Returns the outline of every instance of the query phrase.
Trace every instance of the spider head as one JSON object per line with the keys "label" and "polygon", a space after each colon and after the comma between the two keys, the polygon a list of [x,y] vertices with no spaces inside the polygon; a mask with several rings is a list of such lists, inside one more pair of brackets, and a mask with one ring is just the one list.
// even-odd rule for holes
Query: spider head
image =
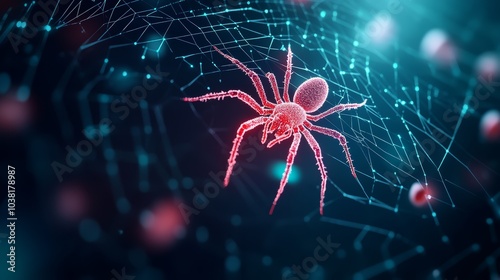
{"label": "spider head", "polygon": [[293,98],[293,102],[299,105],[308,113],[314,112],[322,106],[326,100],[328,93],[328,84],[324,79],[316,77],[309,79],[300,85],[297,89]]}
{"label": "spider head", "polygon": [[274,133],[276,137],[279,137],[283,135],[287,131],[291,129],[291,125],[290,120],[285,114],[281,113],[277,113],[274,118],[271,122],[269,128],[268,133]]}

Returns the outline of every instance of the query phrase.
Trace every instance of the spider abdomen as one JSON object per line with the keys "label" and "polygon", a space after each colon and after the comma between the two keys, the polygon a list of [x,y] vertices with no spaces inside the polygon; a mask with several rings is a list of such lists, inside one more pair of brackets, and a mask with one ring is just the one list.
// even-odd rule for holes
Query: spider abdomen
{"label": "spider abdomen", "polygon": [[326,100],[328,93],[328,85],[324,79],[315,77],[307,80],[300,85],[297,89],[293,98],[293,102],[299,104],[307,113],[313,112],[320,108]]}
{"label": "spider abdomen", "polygon": [[274,110],[273,114],[278,116],[284,122],[285,122],[292,128],[297,126],[303,124],[306,119],[306,111],[299,105],[292,102],[287,102],[285,103],[277,104]]}

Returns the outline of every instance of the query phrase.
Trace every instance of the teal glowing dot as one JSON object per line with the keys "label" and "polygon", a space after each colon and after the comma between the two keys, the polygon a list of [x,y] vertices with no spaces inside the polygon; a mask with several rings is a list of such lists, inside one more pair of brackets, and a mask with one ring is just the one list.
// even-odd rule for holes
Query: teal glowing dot
{"label": "teal glowing dot", "polygon": [[199,243],[204,243],[208,241],[209,237],[209,233],[207,228],[202,226],[203,227],[199,227],[196,231],[196,238]]}
{"label": "teal glowing dot", "polygon": [[486,221],[486,223],[490,225],[493,224],[493,220],[491,218],[487,218]]}
{"label": "teal glowing dot", "polygon": [[233,226],[237,226],[241,225],[241,217],[238,215],[233,215],[231,218],[231,223]]}
{"label": "teal glowing dot", "polygon": [[141,59],[143,59],[144,61],[145,57],[144,54],[143,56],[142,54]]}
{"label": "teal glowing dot", "polygon": [[290,21],[286,21],[286,25],[290,25],[291,24]]}
{"label": "teal glowing dot", "polygon": [[303,37],[303,39],[307,39],[307,35],[305,34],[301,37]]}
{"label": "teal glowing dot", "polygon": [[241,264],[240,259],[236,256],[230,256],[226,258],[225,265],[227,271],[232,272],[238,272],[240,269]]}
{"label": "teal glowing dot", "polygon": [[449,242],[449,240],[448,236],[444,235],[445,236],[442,236],[441,240],[442,238],[442,242],[447,243]]}
{"label": "teal glowing dot", "polygon": [[16,27],[20,28],[22,26],[22,22],[18,21],[17,23],[16,21]]}
{"label": "teal glowing dot", "polygon": [[473,244],[471,248],[473,250],[471,251],[478,252],[480,249],[480,245],[476,243],[474,244]]}
{"label": "teal glowing dot", "polygon": [[151,79],[151,75],[149,74],[147,74],[146,77],[147,79]]}
{"label": "teal glowing dot", "polygon": [[237,245],[233,240],[229,239],[227,241],[226,239],[225,247],[227,251],[227,252],[231,253],[235,253],[238,249],[238,247]]}
{"label": "teal glowing dot", "polygon": [[423,253],[424,251],[424,247],[420,245],[416,247],[417,254],[418,253]]}
{"label": "teal glowing dot", "polygon": [[51,28],[52,29],[50,25],[46,25],[44,29],[49,32],[50,30],[51,32]]}
{"label": "teal glowing dot", "polygon": [[137,45],[137,42],[134,42],[134,45]]}
{"label": "teal glowing dot", "polygon": [[107,59],[106,57],[104,60],[104,63],[108,63],[109,61],[108,57]]}
{"label": "teal glowing dot", "polygon": [[184,177],[181,182],[181,183],[185,189],[189,189],[188,190],[192,188],[194,184],[194,183],[193,179],[189,177]]}
{"label": "teal glowing dot", "polygon": [[6,73],[0,73],[0,93],[6,93],[9,89],[11,84],[11,80],[9,75]]}
{"label": "teal glowing dot", "polygon": [[173,179],[169,179],[168,183],[167,183],[169,188],[172,190],[177,190],[179,188],[179,184],[178,180]]}
{"label": "teal glowing dot", "polygon": [[398,68],[398,64],[397,63],[393,63],[393,65],[392,65],[394,69],[397,69]]}
{"label": "teal glowing dot", "polygon": [[125,77],[129,74],[125,71],[123,71],[122,74],[123,77]]}
{"label": "teal glowing dot", "polygon": [[143,154],[142,153],[139,157],[139,164],[142,166],[146,166],[148,163],[148,159],[147,155]]}
{"label": "teal glowing dot", "polygon": [[354,41],[353,44],[356,48],[357,47],[359,46],[359,42],[358,41]]}
{"label": "teal glowing dot", "polygon": [[119,211],[119,212],[124,214],[129,212],[130,208],[130,204],[126,198],[122,197],[121,197],[117,199],[116,204]]}
{"label": "teal glowing dot", "polygon": [[326,11],[321,11],[320,14],[321,17],[324,18],[326,17]]}
{"label": "teal glowing dot", "polygon": [[268,11],[270,10],[266,9],[264,11],[266,14],[270,12]]}
{"label": "teal glowing dot", "polygon": [[113,149],[108,148],[104,151],[104,155],[106,159],[107,161],[108,159],[108,161],[113,159],[115,155],[115,153]]}
{"label": "teal glowing dot", "polygon": [[111,162],[107,164],[106,168],[107,172],[110,176],[113,176],[117,175],[118,171],[118,168],[116,164],[117,163]]}
{"label": "teal glowing dot", "polygon": [[27,101],[30,95],[30,88],[28,86],[24,85],[20,87],[19,88],[17,94],[17,99],[22,102]]}
{"label": "teal glowing dot", "polygon": [[79,231],[80,235],[85,241],[89,242],[93,242],[99,239],[101,232],[101,230],[98,224],[93,220],[89,219],[85,219],[80,223],[79,227]]}
{"label": "teal glowing dot", "polygon": [[270,266],[272,263],[272,258],[268,256],[264,256],[262,259],[262,262],[264,266]]}
{"label": "teal glowing dot", "polygon": [[393,260],[386,260],[384,263],[385,267],[388,269],[393,269],[395,265],[395,264]]}
{"label": "teal glowing dot", "polygon": [[415,86],[415,91],[419,91],[419,87],[417,86]]}
{"label": "teal glowing dot", "polygon": [[432,212],[432,217],[436,217],[436,215],[437,217],[436,212]]}
{"label": "teal glowing dot", "polygon": [[349,68],[352,69],[354,68],[354,64],[350,64]]}
{"label": "teal glowing dot", "polygon": [[[281,180],[284,171],[286,166],[286,162],[276,162],[278,163],[274,163],[271,167],[271,172],[272,176],[276,179]],[[288,182],[290,184],[296,183],[296,182],[300,181],[301,175],[301,173],[297,166],[293,166],[289,175]]]}

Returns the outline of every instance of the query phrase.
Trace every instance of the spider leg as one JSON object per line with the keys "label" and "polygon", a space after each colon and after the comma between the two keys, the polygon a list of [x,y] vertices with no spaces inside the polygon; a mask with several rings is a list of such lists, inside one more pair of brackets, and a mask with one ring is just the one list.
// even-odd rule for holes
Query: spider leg
{"label": "spider leg", "polygon": [[324,112],[317,115],[309,115],[308,114],[307,119],[313,121],[317,121],[327,116],[337,112],[341,112],[345,110],[355,109],[363,106],[366,104],[367,100],[366,99],[361,103],[354,103],[340,104],[333,107]]}
{"label": "spider leg", "polygon": [[326,189],[327,175],[326,169],[322,160],[322,154],[320,146],[312,135],[307,129],[304,129],[301,131],[304,135],[309,145],[313,151],[314,152],[318,167],[319,171],[320,171],[322,180],[321,184],[320,205],[320,214],[323,215],[323,208]]}
{"label": "spider leg", "polygon": [[226,97],[237,98],[249,105],[253,109],[261,115],[273,113],[271,109],[267,109],[261,106],[250,96],[246,93],[242,91],[238,90],[230,90],[226,92],[224,91],[214,93],[210,93],[197,97],[186,97],[181,100],[188,102],[194,102],[199,101],[203,102],[214,99],[218,100],[223,99]]}
{"label": "spider leg", "polygon": [[267,73],[266,76],[268,79],[271,85],[277,104],[279,104],[283,102],[279,94],[279,91],[276,78],[274,74],[272,73]]}
{"label": "spider leg", "polygon": [[227,186],[229,183],[230,177],[235,164],[236,164],[236,158],[238,154],[238,150],[244,135],[247,131],[251,130],[260,125],[264,123],[269,117],[258,117],[247,121],[241,124],[237,132],[235,139],[233,141],[233,145],[228,162],[228,169],[227,169],[224,181],[224,186]]}
{"label": "spider leg", "polygon": [[349,165],[352,175],[356,178],[357,176],[353,164],[345,136],[343,135],[339,132],[335,130],[318,126],[312,124],[308,122],[306,122],[306,127],[312,130],[332,137],[338,140],[344,151],[346,155],[347,161]]}
{"label": "spider leg", "polygon": [[281,179],[280,184],[280,186],[269,213],[271,216],[273,212],[278,200],[283,192],[285,186],[288,180],[289,175],[296,155],[299,144],[300,144],[301,136],[300,132],[295,132],[294,135],[293,141],[288,153],[286,167]]}
{"label": "spider leg", "polygon": [[226,54],[221,51],[215,46],[213,46],[215,50],[238,67],[241,70],[250,77],[253,83],[253,84],[257,91],[262,102],[264,107],[274,108],[276,105],[268,101],[266,96],[262,82],[259,77],[255,72],[251,70],[237,59],[230,56]]}
{"label": "spider leg", "polygon": [[270,117],[266,122],[264,126],[263,132],[261,140],[261,143],[264,144],[267,140],[268,131],[269,127],[272,122],[274,118],[272,118]]}
{"label": "spider leg", "polygon": [[287,63],[287,69],[285,74],[284,83],[284,90],[283,97],[285,102],[290,102],[290,100],[288,92],[290,81],[292,73],[292,59],[293,53],[292,53],[290,45],[288,46]]}

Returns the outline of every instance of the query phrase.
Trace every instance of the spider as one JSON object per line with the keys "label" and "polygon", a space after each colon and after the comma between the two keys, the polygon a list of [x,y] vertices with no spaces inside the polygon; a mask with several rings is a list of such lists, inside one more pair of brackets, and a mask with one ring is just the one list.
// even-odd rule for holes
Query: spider
{"label": "spider", "polygon": [[185,97],[182,101],[193,102],[224,99],[225,97],[236,98],[244,102],[257,112],[260,116],[244,122],[240,125],[233,143],[228,162],[228,167],[225,175],[224,186],[229,184],[231,174],[236,162],[239,147],[245,134],[260,125],[264,126],[261,141],[263,145],[267,140],[268,134],[274,134],[275,138],[267,144],[267,149],[293,136],[293,140],[288,153],[285,169],[281,179],[279,188],[269,213],[271,216],[287,182],[301,139],[303,135],[314,153],[321,176],[320,212],[323,216],[323,209],[327,178],[326,171],[322,158],[321,147],[309,131],[315,131],[337,139],[344,150],[351,173],[356,179],[356,174],[348,148],[345,136],[336,130],[311,124],[332,114],[361,107],[366,104],[366,99],[361,103],[349,103],[337,105],[319,114],[310,115],[321,107],[326,100],[329,90],[327,82],[323,79],[318,77],[308,79],[298,87],[291,102],[288,93],[292,70],[292,55],[291,46],[288,47],[287,64],[284,80],[283,100],[280,95],[276,78],[272,72],[265,75],[269,81],[277,104],[267,100],[265,91],[261,80],[257,74],[238,60],[220,51],[217,47],[213,46],[215,50],[238,67],[242,71],[249,76],[259,96],[263,106],[245,92],[235,89],[213,93],[209,93],[198,97]]}

